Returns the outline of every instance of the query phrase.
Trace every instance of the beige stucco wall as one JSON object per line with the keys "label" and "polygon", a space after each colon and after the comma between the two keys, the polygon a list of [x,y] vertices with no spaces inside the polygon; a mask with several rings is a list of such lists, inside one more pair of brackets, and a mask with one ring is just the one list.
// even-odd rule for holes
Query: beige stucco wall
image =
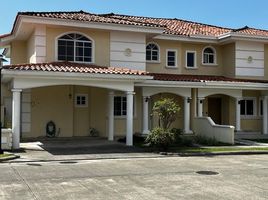
{"label": "beige stucco wall", "polygon": [[32,63],[30,62],[34,61],[35,55],[36,55],[35,48],[35,38],[34,34],[32,34],[27,41],[27,62]]}
{"label": "beige stucco wall", "polygon": [[[148,43],[153,42],[157,44],[159,46],[160,50],[160,58],[159,62],[147,62],[146,65],[146,70],[150,72],[157,73],[168,73],[177,74],[181,73],[182,59],[181,61],[182,51],[181,43],[180,42],[172,41],[156,40],[152,41],[150,40],[145,42]],[[177,50],[177,63],[178,67],[173,69],[171,68],[166,68],[166,50],[168,49],[172,49]]]}
{"label": "beige stucco wall", "polygon": [[[73,124],[74,128],[73,132],[73,136],[87,136],[89,135],[90,121],[90,109],[89,105],[86,107],[81,107],[75,106],[75,101],[73,104],[73,111],[74,109],[73,118]],[[70,86],[71,88],[72,98],[75,98],[75,95],[78,94],[88,95],[88,103],[90,99],[90,87],[80,86]]]}
{"label": "beige stucco wall", "polygon": [[91,29],[73,28],[50,28],[48,27],[46,31],[47,37],[46,43],[47,49],[47,62],[57,61],[56,50],[56,38],[62,34],[67,33],[74,32],[83,33],[94,41],[95,47],[94,56],[95,54],[95,64],[99,65],[108,66],[109,66],[110,62],[110,36],[109,32],[105,31],[95,30]]}
{"label": "beige stucco wall", "polygon": [[[201,44],[187,43],[175,41],[156,40],[152,41],[151,40],[146,43],[153,42],[159,45],[160,49],[160,62],[152,63],[154,62],[147,62],[146,68],[148,72],[158,73],[185,74],[195,74],[218,75],[222,75],[223,69],[222,55],[222,51],[221,47],[216,45],[212,45],[212,47],[215,48],[217,56],[217,65],[213,66],[207,65],[203,65],[202,62],[202,52],[204,48],[211,45],[205,44]],[[174,68],[167,68],[166,65],[166,50],[168,49],[173,49],[177,50],[177,63],[178,67],[173,69]],[[196,56],[197,68],[195,69],[188,69],[187,70],[185,61],[186,59],[186,52],[187,50],[192,51],[196,51]]]}
{"label": "beige stucco wall", "polygon": [[[182,45],[182,72],[183,74],[208,75],[221,75],[223,70],[222,61],[222,51],[220,47],[220,46],[215,45],[201,44],[194,44],[186,43]],[[211,46],[216,50],[217,60],[216,58],[217,65],[203,65],[202,62],[202,52],[205,47],[208,47],[206,46]],[[196,51],[196,62],[197,69],[187,69],[186,66],[186,52],[187,50],[192,51]]]}
{"label": "beige stucco wall", "polygon": [[261,97],[261,93],[260,91],[252,90],[244,90],[242,94],[243,94],[243,97],[252,97],[256,98],[256,116],[254,116],[250,118],[245,118],[241,117],[241,128],[242,130],[253,131],[262,131],[262,116],[260,116],[259,109],[259,100]]}
{"label": "beige stucco wall", "polygon": [[234,77],[235,75],[235,43],[231,43],[222,46],[222,56],[223,72],[222,76],[223,75],[230,77]]}
{"label": "beige stucco wall", "polygon": [[28,59],[27,61],[27,43],[24,41],[13,41],[11,44],[11,56],[10,54],[11,60],[11,64],[27,63]]}
{"label": "beige stucco wall", "polygon": [[[32,114],[31,112],[32,123],[31,132],[23,134],[23,137],[37,137],[46,135],[46,124],[51,120],[55,122],[57,129],[57,133],[59,130],[59,137],[85,136],[89,136],[89,128],[94,128],[98,130],[101,137],[107,137],[108,115],[107,111],[108,101],[108,90],[100,88],[79,86],[54,86],[52,87],[45,87],[32,89]],[[133,124],[134,132],[141,132],[142,98],[141,93],[141,89],[137,88],[136,87],[134,96],[135,106],[134,105],[135,113]],[[115,117],[115,136],[125,136],[126,130],[126,117]],[[88,94],[88,107],[76,107],[74,100],[76,94]],[[125,93],[119,91],[114,94],[121,95]]]}
{"label": "beige stucco wall", "polygon": [[69,97],[70,91],[70,86],[53,86],[55,87],[50,87],[36,88],[32,89],[32,115],[31,120],[32,118],[32,123],[31,132],[24,135],[24,137],[31,137],[46,136],[46,125],[48,121],[52,120],[56,124],[57,132],[59,132],[59,137],[69,137],[73,135],[73,100]]}

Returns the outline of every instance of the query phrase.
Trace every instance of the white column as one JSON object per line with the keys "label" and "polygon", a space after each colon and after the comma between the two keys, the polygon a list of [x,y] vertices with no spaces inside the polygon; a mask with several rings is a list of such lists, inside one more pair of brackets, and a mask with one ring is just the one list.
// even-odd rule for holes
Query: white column
{"label": "white column", "polygon": [[262,109],[263,115],[263,134],[268,134],[267,127],[268,129],[267,124],[268,117],[267,108],[267,102],[268,96],[264,96],[263,99],[263,111]]}
{"label": "white column", "polygon": [[145,96],[143,96],[143,129],[142,134],[147,135],[149,132],[148,123],[149,123],[148,108],[148,103],[149,97]]}
{"label": "white column", "polygon": [[109,141],[113,141],[114,139],[114,92],[112,91],[110,91],[108,95],[108,139]]}
{"label": "white column", "polygon": [[20,89],[12,89],[13,96],[12,103],[12,149],[19,149],[20,147],[20,141],[21,123],[20,119],[21,113],[21,107],[20,109],[21,103],[21,94],[22,90]]}
{"label": "white column", "polygon": [[133,144],[133,96],[134,92],[132,91],[128,91],[127,93],[126,91],[127,97],[127,108],[126,125],[126,145],[128,146],[132,146]]}
{"label": "white column", "polygon": [[240,98],[236,98],[236,128],[235,126],[236,130],[236,131],[240,131],[241,130],[240,125],[240,119],[241,121],[240,116],[240,101],[241,99]]}
{"label": "white column", "polygon": [[203,102],[205,98],[201,97],[198,97],[198,117],[202,117],[203,115]]}
{"label": "white column", "polygon": [[184,97],[184,133],[190,133],[190,97]]}

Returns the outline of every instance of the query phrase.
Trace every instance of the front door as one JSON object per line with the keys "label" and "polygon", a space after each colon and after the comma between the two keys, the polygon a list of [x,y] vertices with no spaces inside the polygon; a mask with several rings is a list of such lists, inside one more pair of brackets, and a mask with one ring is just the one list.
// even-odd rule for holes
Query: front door
{"label": "front door", "polygon": [[221,124],[222,122],[221,116],[222,100],[221,98],[214,98],[210,97],[212,98],[208,98],[208,116],[212,118],[213,121],[217,124]]}

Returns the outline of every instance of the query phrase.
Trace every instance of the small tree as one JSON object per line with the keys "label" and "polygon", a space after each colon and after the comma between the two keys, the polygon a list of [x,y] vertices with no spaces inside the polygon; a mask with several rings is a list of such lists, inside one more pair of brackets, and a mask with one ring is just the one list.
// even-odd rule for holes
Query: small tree
{"label": "small tree", "polygon": [[156,114],[159,118],[159,127],[161,127],[165,130],[169,129],[171,124],[176,120],[176,116],[180,109],[179,105],[176,104],[173,99],[168,98],[165,98],[161,99],[156,102],[155,103],[153,107],[153,113]]}
{"label": "small tree", "polygon": [[153,113],[157,115],[159,118],[159,127],[154,128],[146,138],[146,142],[153,146],[159,147],[165,149],[163,150],[167,150],[170,145],[174,144],[177,138],[176,132],[169,130],[170,126],[176,119],[176,115],[179,111],[180,109],[179,105],[176,104],[173,99],[167,98],[163,98],[154,103],[153,109]]}

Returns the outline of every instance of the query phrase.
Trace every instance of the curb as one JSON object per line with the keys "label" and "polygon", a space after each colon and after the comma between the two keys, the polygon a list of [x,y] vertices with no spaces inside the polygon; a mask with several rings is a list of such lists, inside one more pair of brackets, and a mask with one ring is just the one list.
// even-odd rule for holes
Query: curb
{"label": "curb", "polygon": [[238,152],[232,151],[234,152],[214,152],[206,153],[208,152],[201,153],[203,152],[197,153],[177,153],[163,152],[159,152],[160,155],[173,156],[189,157],[194,156],[218,156],[235,155],[261,155],[268,154],[268,151],[242,151]]}
{"label": "curb", "polygon": [[13,160],[21,157],[19,155],[15,155],[9,154],[11,155],[6,157],[0,158],[0,162],[4,161]]}

